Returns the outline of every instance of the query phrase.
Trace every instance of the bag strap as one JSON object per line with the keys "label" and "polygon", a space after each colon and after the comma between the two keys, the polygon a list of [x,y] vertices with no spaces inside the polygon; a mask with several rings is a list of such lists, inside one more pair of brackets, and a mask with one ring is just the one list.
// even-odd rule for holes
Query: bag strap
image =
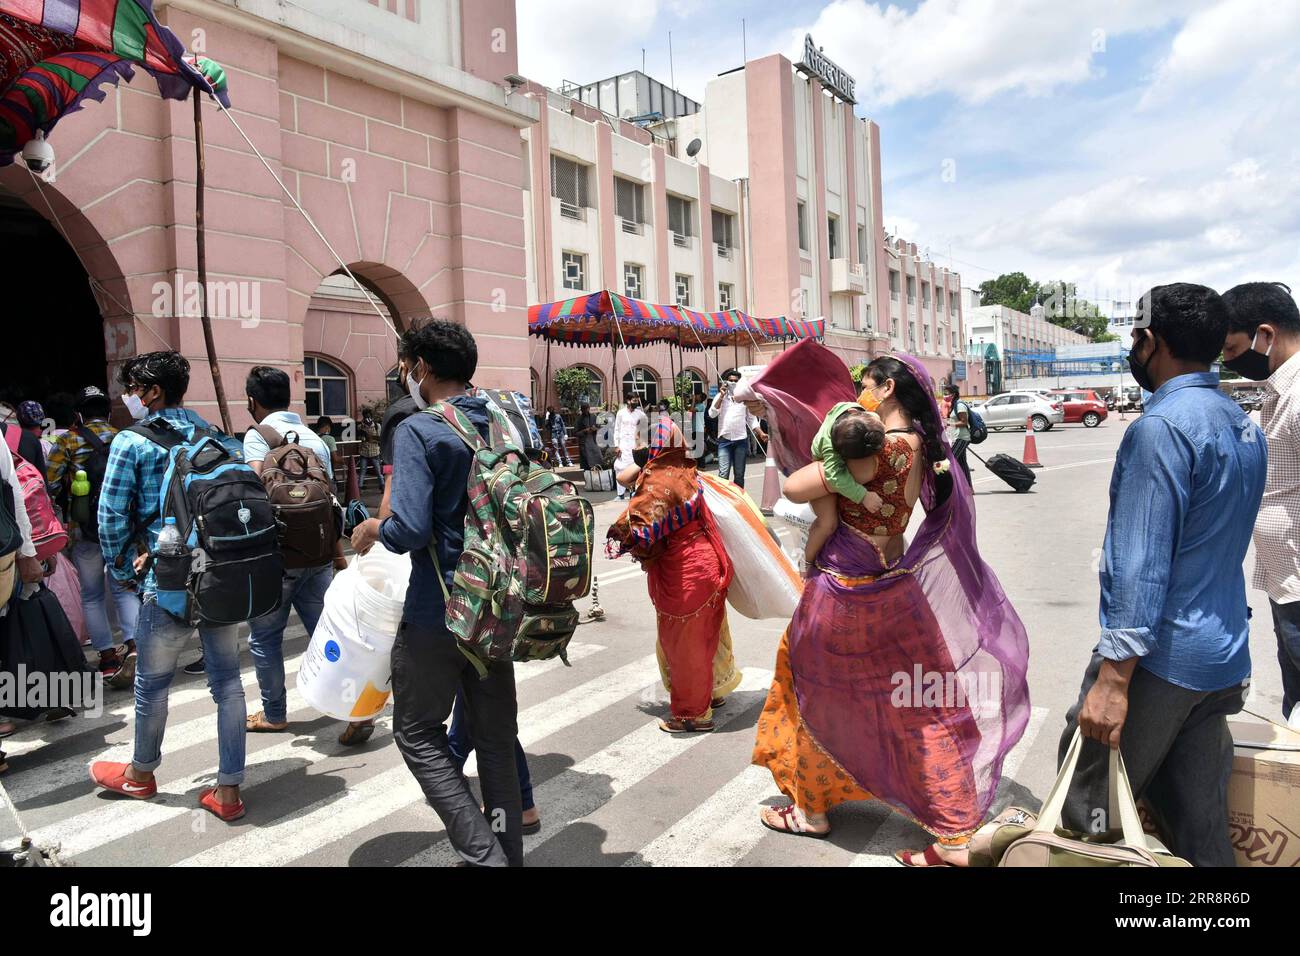
{"label": "bag strap", "polygon": [[460,411],[448,402],[439,402],[425,408],[424,412],[431,415],[445,423],[459,437],[465,442],[472,452],[476,452],[485,448],[485,444],[476,429]]}
{"label": "bag strap", "polygon": [[269,426],[261,424],[254,424],[250,430],[254,431],[264,439],[268,446],[268,450],[276,449],[285,443],[285,438],[277,431]]}
{"label": "bag strap", "polygon": [[[463,645],[460,640],[456,638],[455,642],[458,649],[473,667],[481,680],[488,676],[487,666],[479,657]],[[444,596],[444,606],[450,605],[450,594],[444,580],[434,542],[432,540],[428,546],[428,552],[433,562],[440,587]]]}
{"label": "bag strap", "polygon": [[6,443],[13,454],[17,455],[19,452],[19,444],[21,437],[21,428],[15,424],[6,424],[4,427],[4,435]]}
{"label": "bag strap", "polygon": [[[1111,818],[1107,825],[1112,824],[1115,817],[1119,819],[1124,845],[1145,849],[1150,849],[1140,821],[1135,801],[1119,749],[1110,748],[1108,794]],[[1082,751],[1083,737],[1081,729],[1077,728],[1057,778],[1043,805],[1034,831],[1052,834],[1060,824],[1066,798]]]}
{"label": "bag strap", "polygon": [[75,426],[75,432],[97,453],[105,450],[108,446],[88,424],[81,422]]}

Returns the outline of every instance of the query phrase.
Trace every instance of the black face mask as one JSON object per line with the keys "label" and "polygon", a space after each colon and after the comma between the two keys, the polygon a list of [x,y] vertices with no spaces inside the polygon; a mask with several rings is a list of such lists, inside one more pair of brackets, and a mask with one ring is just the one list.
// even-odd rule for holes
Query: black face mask
{"label": "black face mask", "polygon": [[1130,371],[1138,386],[1149,393],[1156,390],[1149,371],[1149,365],[1155,353],[1154,348],[1146,361],[1139,363],[1135,358],[1131,349],[1128,359]]}
{"label": "black face mask", "polygon": [[1224,367],[1246,378],[1258,381],[1267,379],[1271,376],[1269,357],[1273,346],[1270,342],[1267,352],[1259,353],[1255,348],[1258,333],[1258,329],[1252,339],[1251,347],[1232,360],[1223,362]]}

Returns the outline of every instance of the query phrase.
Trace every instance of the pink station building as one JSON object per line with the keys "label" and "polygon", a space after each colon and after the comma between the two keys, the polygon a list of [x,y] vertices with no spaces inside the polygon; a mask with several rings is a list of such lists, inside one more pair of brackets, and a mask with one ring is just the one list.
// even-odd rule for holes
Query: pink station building
{"label": "pink station building", "polygon": [[[242,383],[250,366],[270,363],[290,370],[301,412],[347,420],[394,389],[394,332],[430,314],[464,322],[480,342],[479,383],[544,394],[548,348],[526,334],[528,305],[603,289],[706,311],[740,308],[754,315],[825,317],[828,342],[850,365],[899,348],[919,355],[939,381],[966,375],[960,279],[883,229],[878,125],[855,117],[845,86],[777,54],[752,61],[709,82],[700,104],[638,72],[556,92],[518,76],[515,0],[155,0],[157,16],[191,49],[218,61],[228,74],[235,123],[205,102],[207,265],[216,349],[235,428],[247,425]],[[1,265],[14,317],[0,361],[0,382],[29,398],[112,381],[118,363],[139,352],[177,347],[195,366],[188,406],[219,422],[203,341],[196,290],[194,123],[192,105],[161,100],[146,73],[60,121],[53,134],[57,179],[41,183],[20,163],[0,170],[0,231],[12,251]],[[662,346],[620,353],[615,384],[608,349],[550,348],[550,369],[585,365],[604,400],[630,386],[651,398],[671,390],[670,357]],[[686,354],[686,368],[711,385],[720,364],[763,364],[779,346]]]}

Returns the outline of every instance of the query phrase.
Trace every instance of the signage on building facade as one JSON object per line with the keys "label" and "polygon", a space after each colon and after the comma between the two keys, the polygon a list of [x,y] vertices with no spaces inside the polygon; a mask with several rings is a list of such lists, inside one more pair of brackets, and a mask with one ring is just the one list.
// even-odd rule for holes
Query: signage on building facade
{"label": "signage on building facade", "polygon": [[803,71],[817,77],[830,91],[843,100],[851,104],[855,104],[855,80],[846,71],[824,55],[814,42],[810,34],[806,34],[803,60],[797,66]]}
{"label": "signage on building facade", "polygon": [[967,363],[963,360],[954,360],[953,381],[964,381],[967,377]]}

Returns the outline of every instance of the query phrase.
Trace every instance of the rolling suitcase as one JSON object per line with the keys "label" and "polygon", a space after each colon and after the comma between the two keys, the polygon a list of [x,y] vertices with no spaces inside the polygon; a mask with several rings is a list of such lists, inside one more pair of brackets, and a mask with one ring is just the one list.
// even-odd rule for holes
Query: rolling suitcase
{"label": "rolling suitcase", "polygon": [[980,461],[992,472],[1004,481],[1017,492],[1026,492],[1036,483],[1036,475],[1030,468],[1017,459],[1009,455],[1000,453],[992,456],[986,460],[968,448],[969,453],[973,455]]}

